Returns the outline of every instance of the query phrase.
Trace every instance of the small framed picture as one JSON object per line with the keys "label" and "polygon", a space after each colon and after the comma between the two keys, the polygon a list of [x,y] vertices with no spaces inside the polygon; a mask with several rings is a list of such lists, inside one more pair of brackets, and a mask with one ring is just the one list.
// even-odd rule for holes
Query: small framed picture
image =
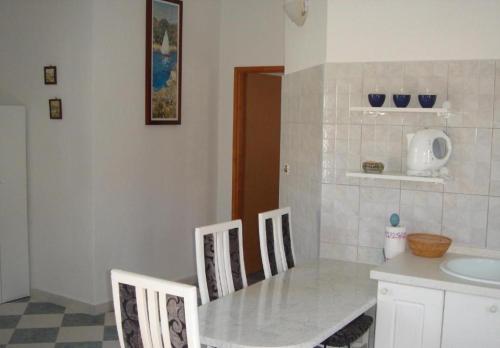
{"label": "small framed picture", "polygon": [[57,83],[57,67],[55,66],[45,66],[44,69],[44,79],[45,85],[56,85]]}
{"label": "small framed picture", "polygon": [[62,100],[60,99],[50,99],[49,101],[50,119],[54,119],[59,120],[63,118],[62,111]]}

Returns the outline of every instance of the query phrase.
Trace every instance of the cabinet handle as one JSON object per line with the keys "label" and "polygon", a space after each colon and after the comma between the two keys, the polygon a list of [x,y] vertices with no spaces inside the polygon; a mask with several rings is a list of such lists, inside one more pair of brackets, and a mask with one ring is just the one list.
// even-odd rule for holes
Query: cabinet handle
{"label": "cabinet handle", "polygon": [[489,309],[490,312],[492,313],[496,313],[498,311],[498,307],[496,305],[492,305]]}
{"label": "cabinet handle", "polygon": [[389,290],[386,288],[382,288],[380,291],[381,294],[384,295],[388,294]]}

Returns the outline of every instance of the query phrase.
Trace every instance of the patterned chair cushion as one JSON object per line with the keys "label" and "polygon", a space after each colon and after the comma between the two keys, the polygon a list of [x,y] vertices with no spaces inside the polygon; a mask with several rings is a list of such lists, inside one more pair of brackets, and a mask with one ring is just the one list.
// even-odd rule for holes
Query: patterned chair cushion
{"label": "patterned chair cushion", "polygon": [[357,318],[340,330],[323,342],[323,346],[340,347],[344,347],[349,345],[359,339],[370,327],[372,325],[373,319],[372,317],[366,315],[362,315]]}
{"label": "patterned chair cushion", "polygon": [[[123,334],[124,342],[126,348],[143,348],[143,344],[141,335],[137,305],[136,289],[135,286],[120,283],[119,286],[121,314],[121,326]],[[185,317],[184,300],[182,297],[167,295],[167,311],[170,339],[170,346],[173,348],[187,348],[187,330]]]}
{"label": "patterned chair cushion", "polygon": [[210,302],[219,298],[217,284],[216,268],[215,261],[215,242],[214,235],[210,234],[204,236],[204,251],[205,269],[205,273],[208,291],[209,298]]}

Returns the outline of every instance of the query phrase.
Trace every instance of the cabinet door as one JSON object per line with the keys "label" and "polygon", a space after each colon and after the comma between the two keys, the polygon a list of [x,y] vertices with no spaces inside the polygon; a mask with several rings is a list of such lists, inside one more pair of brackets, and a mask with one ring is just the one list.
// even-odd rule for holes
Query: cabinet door
{"label": "cabinet door", "polygon": [[441,332],[443,312],[444,295],[444,291],[395,284],[383,282],[379,282],[378,287],[377,316],[376,323],[375,348],[439,348],[441,341]]}
{"label": "cabinet door", "polygon": [[476,347],[485,348],[496,348],[500,347],[500,299],[496,299],[456,293],[450,292],[446,292],[443,328],[443,337],[442,348],[449,348]]}

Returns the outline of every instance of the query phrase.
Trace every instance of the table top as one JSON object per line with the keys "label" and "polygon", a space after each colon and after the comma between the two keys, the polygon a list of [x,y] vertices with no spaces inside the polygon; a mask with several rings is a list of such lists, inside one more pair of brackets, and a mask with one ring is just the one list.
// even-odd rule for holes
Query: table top
{"label": "table top", "polygon": [[306,347],[314,347],[376,304],[376,281],[370,280],[369,273],[374,266],[357,263],[320,259],[297,267],[219,299],[199,307],[200,343],[220,348],[229,347],[287,347],[291,348]]}

